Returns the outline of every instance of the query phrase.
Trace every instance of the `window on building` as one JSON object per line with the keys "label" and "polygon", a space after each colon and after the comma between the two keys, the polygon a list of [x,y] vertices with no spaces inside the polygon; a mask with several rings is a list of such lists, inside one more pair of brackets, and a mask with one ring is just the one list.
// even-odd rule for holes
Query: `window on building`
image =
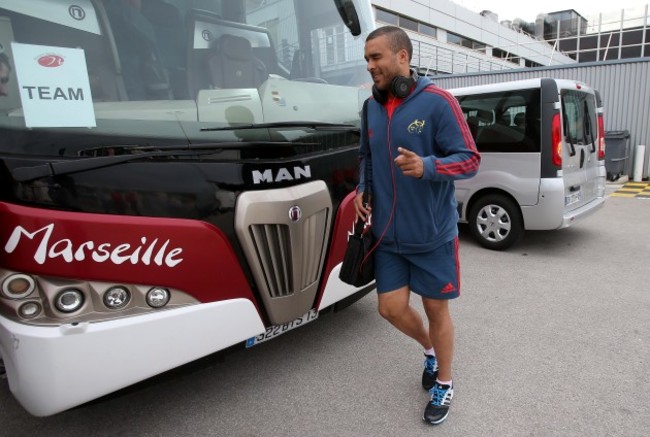
{"label": "window on building", "polygon": [[334,33],[332,28],[326,28],[325,31],[326,55],[327,65],[333,64],[335,59],[335,52]]}
{"label": "window on building", "polygon": [[399,26],[405,29],[411,30],[414,31],[418,31],[418,22],[409,18],[400,15],[399,20]]}
{"label": "window on building", "polygon": [[526,59],[525,60],[525,66],[531,68],[535,67],[539,67],[543,65],[542,64]]}
{"label": "window on building", "polygon": [[499,58],[508,61],[516,63],[519,63],[520,59],[518,56],[516,56],[509,52],[498,48],[494,48],[493,47],[492,52],[493,57]]}
{"label": "window on building", "polygon": [[337,62],[341,63],[346,61],[345,40],[345,31],[342,25],[335,28],[336,36],[335,34],[336,40],[336,44]]}
{"label": "window on building", "polygon": [[485,52],[486,45],[465,37],[449,32],[447,34],[447,42],[455,44],[477,51]]}
{"label": "window on building", "polygon": [[377,21],[380,21],[385,23],[394,25],[398,26],[398,17],[397,15],[382,9],[376,8],[375,9],[375,16]]}
{"label": "window on building", "polygon": [[437,38],[437,30],[435,27],[428,25],[424,23],[420,23],[419,26],[419,32],[432,37]]}
{"label": "window on building", "polygon": [[450,43],[460,45],[462,45],[462,40],[464,39],[460,36],[450,32],[448,32],[447,35],[447,42]]}
{"label": "window on building", "polygon": [[486,52],[486,46],[485,44],[474,41],[473,40],[472,48],[473,50],[484,53]]}

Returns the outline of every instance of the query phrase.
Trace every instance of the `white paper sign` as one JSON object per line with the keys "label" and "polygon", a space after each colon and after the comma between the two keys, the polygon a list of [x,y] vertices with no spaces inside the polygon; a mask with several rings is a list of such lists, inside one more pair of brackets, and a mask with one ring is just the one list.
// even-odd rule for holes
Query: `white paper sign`
{"label": "white paper sign", "polygon": [[84,51],[79,49],[12,43],[12,47],[19,90],[27,127],[95,127],[96,123]]}

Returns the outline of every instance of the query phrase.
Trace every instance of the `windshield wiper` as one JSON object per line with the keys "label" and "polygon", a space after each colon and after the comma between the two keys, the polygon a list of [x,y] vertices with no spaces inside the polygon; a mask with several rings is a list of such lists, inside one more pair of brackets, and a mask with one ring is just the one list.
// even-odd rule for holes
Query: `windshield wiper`
{"label": "windshield wiper", "polygon": [[592,128],[593,128],[590,117],[588,103],[586,99],[584,102],[584,123],[585,136],[587,140],[591,145],[591,153],[594,153],[596,151],[595,136]]}
{"label": "windshield wiper", "polygon": [[[59,161],[28,167],[19,167],[12,170],[13,179],[18,182],[26,182],[46,177],[59,176],[103,168],[142,159],[176,156],[178,157],[211,155],[226,149],[242,149],[254,147],[292,147],[310,145],[312,143],[292,142],[267,142],[228,142],[212,144],[203,144],[188,146],[159,147],[158,150],[133,154],[127,154]],[[127,150],[142,150],[140,146],[135,146]]]}
{"label": "windshield wiper", "polygon": [[354,133],[359,131],[359,127],[352,124],[300,121],[288,121],[286,122],[277,122],[253,124],[243,124],[220,127],[208,128],[202,128],[201,131],[222,131],[245,130],[259,129],[280,128],[306,128],[316,130],[320,130],[349,131]]}
{"label": "windshield wiper", "polygon": [[563,122],[565,131],[565,140],[569,140],[570,148],[569,155],[573,157],[576,155],[576,151],[575,146],[573,141],[574,139],[570,131],[570,127],[568,118],[565,106],[563,101],[562,103]]}
{"label": "windshield wiper", "polygon": [[70,161],[49,162],[45,164],[28,167],[20,167],[13,170],[12,175],[14,179],[19,182],[25,182],[46,177],[57,176],[97,169],[120,164],[139,159],[171,156],[192,155],[214,153],[214,151],[206,151],[200,152],[194,151],[190,152],[177,150],[175,151],[164,151],[148,152],[132,155],[123,155],[98,157],[78,159]]}

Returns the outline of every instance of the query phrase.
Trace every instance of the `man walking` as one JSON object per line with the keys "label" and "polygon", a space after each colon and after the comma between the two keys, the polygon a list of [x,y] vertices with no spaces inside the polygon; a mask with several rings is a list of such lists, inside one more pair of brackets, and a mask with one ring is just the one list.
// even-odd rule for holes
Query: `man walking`
{"label": "man walking", "polygon": [[[400,331],[417,341],[424,348],[425,358],[422,386],[431,393],[422,418],[429,424],[438,424],[446,419],[453,395],[452,366],[454,331],[448,302],[460,295],[456,203],[454,195],[454,180],[472,177],[478,170],[480,157],[458,103],[453,96],[411,70],[412,44],[407,34],[398,27],[387,26],[376,29],[365,40],[365,58],[373,83],[373,97],[368,100],[367,123],[362,120],[360,158],[361,178],[355,201],[356,214],[365,220],[372,211],[372,231],[377,242],[374,253],[379,313]],[[370,205],[362,205],[362,193],[367,188],[362,171],[368,158],[371,162]],[[421,296],[428,323],[428,330],[417,312],[409,303],[411,291]]]}

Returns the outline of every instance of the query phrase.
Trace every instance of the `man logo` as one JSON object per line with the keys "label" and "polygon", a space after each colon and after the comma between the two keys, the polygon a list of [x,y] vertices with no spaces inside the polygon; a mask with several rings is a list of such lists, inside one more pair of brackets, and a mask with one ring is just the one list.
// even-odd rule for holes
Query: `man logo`
{"label": "man logo", "polygon": [[419,120],[415,119],[408,127],[408,132],[411,133],[415,133],[420,134],[425,125],[425,120]]}
{"label": "man logo", "polygon": [[311,178],[311,169],[309,165],[305,165],[304,167],[296,166],[292,168],[266,169],[262,171],[257,170],[253,170],[252,173],[253,184],[270,183],[277,183],[287,181],[292,181],[307,178]]}
{"label": "man logo", "polygon": [[302,212],[299,206],[292,206],[289,210],[289,217],[291,221],[291,222],[295,223],[299,221],[300,220],[302,216]]}

